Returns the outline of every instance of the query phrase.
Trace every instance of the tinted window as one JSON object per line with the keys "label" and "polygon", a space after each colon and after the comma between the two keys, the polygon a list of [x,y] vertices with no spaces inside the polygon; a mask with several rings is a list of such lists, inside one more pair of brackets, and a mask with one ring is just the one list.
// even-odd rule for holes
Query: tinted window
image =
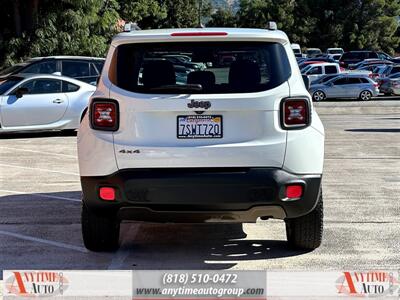
{"label": "tinted window", "polygon": [[330,54],[341,54],[344,52],[342,50],[338,49],[332,49],[327,52]]}
{"label": "tinted window", "polygon": [[22,78],[16,77],[8,77],[8,79],[3,81],[0,81],[0,95],[4,94],[6,92],[21,81],[22,81]]}
{"label": "tinted window", "polygon": [[371,83],[367,80],[369,79],[364,78],[360,78],[360,81],[363,83]]}
{"label": "tinted window", "polygon": [[337,79],[334,83],[334,85],[342,85],[347,84],[347,78],[339,78],[341,79]]}
{"label": "tinted window", "polygon": [[391,78],[399,78],[400,77],[400,73],[396,73],[389,76]]}
{"label": "tinted window", "polygon": [[359,58],[358,53],[346,52],[348,53],[344,53],[341,58],[342,60],[353,59]]}
{"label": "tinted window", "polygon": [[56,67],[56,62],[57,61],[54,60],[50,61],[35,63],[27,67],[21,71],[19,72],[22,73],[26,73],[45,74],[49,74],[57,72]]}
{"label": "tinted window", "polygon": [[0,72],[0,76],[11,74],[16,74],[27,64],[19,64],[12,66],[1,70]]}
{"label": "tinted window", "polygon": [[[281,84],[290,77],[291,69],[283,46],[278,43],[236,42],[224,43],[216,42],[200,43],[187,43],[127,44],[118,46],[116,78],[112,79],[117,86],[129,91],[145,93],[231,93],[256,92],[271,89]],[[179,57],[183,55],[189,57],[190,62],[176,64],[165,58],[166,55]]]}
{"label": "tinted window", "polygon": [[311,70],[307,71],[307,75],[320,74],[322,74],[322,67],[318,66],[320,67],[313,67],[309,69]]}
{"label": "tinted window", "polygon": [[95,65],[97,70],[98,70],[99,74],[101,73],[104,65],[104,61],[95,61],[94,64]]}
{"label": "tinted window", "polygon": [[67,93],[70,92],[74,92],[78,90],[79,90],[80,87],[79,86],[72,83],[66,81],[62,81],[62,91]]}
{"label": "tinted window", "polygon": [[377,54],[376,53],[368,52],[347,52],[342,55],[341,59],[347,60],[348,59],[356,59],[363,60],[369,58],[377,58]]}
{"label": "tinted window", "polygon": [[33,79],[21,85],[21,87],[29,89],[28,90],[28,94],[44,94],[57,93],[61,92],[61,80],[47,79]]}
{"label": "tinted window", "polygon": [[90,76],[98,76],[99,74],[98,70],[97,69],[93,63],[90,63]]}
{"label": "tinted window", "polygon": [[322,84],[324,82],[326,82],[337,76],[338,75],[329,75],[327,76],[326,76],[323,78],[321,80]]}
{"label": "tinted window", "polygon": [[325,73],[328,74],[336,74],[337,72],[337,67],[335,66],[325,66]]}
{"label": "tinted window", "polygon": [[390,73],[391,74],[397,73],[400,72],[400,67],[393,67]]}
{"label": "tinted window", "polygon": [[368,55],[367,59],[368,58],[378,58],[378,54],[374,52],[369,52]]}
{"label": "tinted window", "polygon": [[89,68],[89,62],[83,61],[62,61],[62,75],[67,76],[74,78],[82,77],[86,77],[90,75]]}
{"label": "tinted window", "polygon": [[359,84],[360,82],[360,78],[355,77],[351,77],[349,78],[348,79],[348,84]]}

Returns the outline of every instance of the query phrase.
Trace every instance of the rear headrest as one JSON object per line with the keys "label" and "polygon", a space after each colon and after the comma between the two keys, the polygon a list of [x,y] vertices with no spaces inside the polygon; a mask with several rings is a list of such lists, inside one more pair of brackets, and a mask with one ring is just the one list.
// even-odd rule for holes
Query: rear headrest
{"label": "rear headrest", "polygon": [[255,88],[261,81],[261,75],[259,65],[255,62],[247,60],[237,60],[239,61],[232,62],[229,73],[229,83],[234,89],[238,89],[246,91],[247,90],[251,90]]}
{"label": "rear headrest", "polygon": [[162,86],[165,85],[171,85],[176,84],[176,80],[174,67],[172,63],[166,60],[159,60],[157,61],[151,61],[145,62],[143,68],[142,81],[144,86],[149,88]]}
{"label": "rear headrest", "polygon": [[201,84],[204,90],[210,89],[214,84],[215,86],[215,81],[216,81],[214,73],[210,71],[196,71],[188,74],[187,79],[187,83],[190,84]]}

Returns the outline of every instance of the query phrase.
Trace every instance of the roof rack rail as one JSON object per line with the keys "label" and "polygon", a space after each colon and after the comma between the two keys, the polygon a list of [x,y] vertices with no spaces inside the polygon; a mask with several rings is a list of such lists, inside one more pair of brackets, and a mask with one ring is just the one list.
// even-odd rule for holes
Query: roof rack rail
{"label": "roof rack rail", "polygon": [[136,22],[129,22],[124,25],[124,32],[129,32],[134,31],[141,30],[141,29],[137,24]]}

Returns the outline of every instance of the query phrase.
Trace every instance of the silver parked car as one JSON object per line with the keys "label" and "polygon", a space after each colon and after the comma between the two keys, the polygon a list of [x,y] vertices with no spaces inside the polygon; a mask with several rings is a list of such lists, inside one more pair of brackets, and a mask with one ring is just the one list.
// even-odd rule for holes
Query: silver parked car
{"label": "silver parked car", "polygon": [[382,79],[380,82],[380,86],[379,88],[381,93],[383,93],[388,96],[389,95],[400,95],[400,73],[396,73]]}
{"label": "silver parked car", "polygon": [[32,131],[53,130],[74,130],[79,127],[80,121],[86,110],[89,98],[95,91],[96,87],[82,81],[67,77],[47,74],[19,74],[9,76],[4,80],[0,81],[0,133],[7,132]]}
{"label": "silver parked car", "polygon": [[373,97],[377,97],[379,93],[378,84],[366,75],[354,74],[342,74],[322,84],[311,85],[310,89],[310,93],[314,101],[321,101],[330,98],[357,98],[364,101],[369,100]]}

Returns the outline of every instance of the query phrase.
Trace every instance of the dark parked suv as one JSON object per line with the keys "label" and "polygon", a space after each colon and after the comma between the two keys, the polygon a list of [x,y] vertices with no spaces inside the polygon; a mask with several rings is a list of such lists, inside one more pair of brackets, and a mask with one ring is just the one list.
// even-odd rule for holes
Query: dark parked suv
{"label": "dark parked suv", "polygon": [[24,62],[2,70],[0,72],[0,79],[4,78],[8,76],[20,73],[47,74],[53,74],[66,76],[74,78],[94,85],[102,70],[105,60],[102,58],[74,56],[53,56],[51,57],[39,57],[30,59]]}
{"label": "dark parked suv", "polygon": [[395,62],[400,62],[400,61],[383,52],[373,51],[351,51],[349,52],[345,52],[341,57],[339,61],[341,67],[346,67],[346,68],[351,64],[355,64],[360,62],[366,59],[378,59],[387,60]]}

